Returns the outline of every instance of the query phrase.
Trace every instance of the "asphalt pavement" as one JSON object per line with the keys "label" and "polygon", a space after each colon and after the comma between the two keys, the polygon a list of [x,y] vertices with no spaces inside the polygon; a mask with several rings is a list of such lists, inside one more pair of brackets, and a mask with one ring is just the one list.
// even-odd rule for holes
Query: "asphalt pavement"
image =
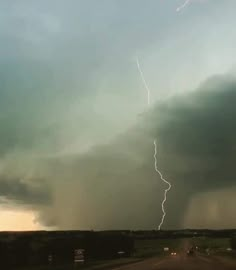
{"label": "asphalt pavement", "polygon": [[115,268],[111,268],[111,270],[236,270],[236,259],[235,261],[231,259],[227,258],[223,258],[214,256],[204,256],[199,254],[194,256],[187,256],[184,254],[178,254],[175,256],[169,256],[162,258],[156,258],[148,259],[144,261]]}

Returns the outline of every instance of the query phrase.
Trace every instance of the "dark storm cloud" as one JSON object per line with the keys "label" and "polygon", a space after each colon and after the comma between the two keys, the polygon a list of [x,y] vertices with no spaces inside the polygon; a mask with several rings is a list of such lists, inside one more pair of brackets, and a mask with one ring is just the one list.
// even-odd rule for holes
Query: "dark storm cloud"
{"label": "dark storm cloud", "polygon": [[[29,206],[31,207],[35,205],[37,206],[46,204],[46,205],[50,203],[50,193],[47,186],[35,186],[34,184],[30,183],[25,183],[22,181],[18,179],[8,179],[1,177],[0,180],[0,198],[5,199],[12,201],[16,204]],[[37,182],[38,179],[34,181]]]}
{"label": "dark storm cloud", "polygon": [[[236,80],[230,76],[217,76],[208,80],[196,90],[190,93],[176,96],[164,102],[159,102],[148,112],[140,117],[139,123],[133,128],[125,132],[112,142],[91,148],[87,153],[45,158],[32,157],[32,163],[23,163],[23,168],[20,174],[25,175],[32,167],[36,168],[31,174],[28,184],[34,183],[39,174],[43,180],[41,188],[36,189],[26,186],[19,182],[1,182],[2,187],[1,195],[11,199],[19,199],[27,202],[37,202],[41,220],[43,223],[56,225],[60,228],[102,229],[111,228],[156,228],[161,216],[161,209],[160,205],[165,187],[154,170],[153,150],[153,139],[156,138],[158,143],[158,166],[173,186],[166,205],[168,212],[165,225],[168,228],[179,227],[183,225],[184,217],[191,199],[202,192],[211,191],[234,187],[235,179],[234,165],[235,161],[235,136],[236,126],[235,121],[236,109],[233,104],[236,99]],[[14,170],[14,175],[18,174],[19,168]],[[13,159],[13,168],[16,166]]]}
{"label": "dark storm cloud", "polygon": [[[152,112],[157,116],[157,122],[156,132],[153,128],[153,133],[159,140],[164,152],[164,158],[170,156],[175,156],[178,165],[178,160],[184,164],[183,175],[187,184],[190,176],[193,180],[191,185],[204,188],[211,187],[209,188],[225,186],[234,183],[235,179],[233,164],[235,161],[235,140],[236,124],[235,119],[236,113],[236,109],[233,104],[236,99],[236,82],[234,78],[229,76],[216,76],[207,81],[195,92],[175,98],[168,104],[159,105],[161,106]],[[174,166],[176,173],[182,173],[182,166]],[[153,116],[151,121],[155,121],[155,116]],[[188,176],[188,169],[190,174]]]}
{"label": "dark storm cloud", "polygon": [[[159,164],[167,178],[173,182],[172,196],[170,192],[170,201],[168,205],[169,215],[168,222],[180,223],[191,198],[202,192],[231,188],[235,187],[235,172],[234,167],[236,150],[235,143],[236,123],[235,125],[236,110],[234,103],[236,99],[236,82],[234,77],[228,76],[214,76],[203,84],[194,92],[174,98],[165,104],[161,104],[156,109],[154,108],[148,120],[150,126],[155,122],[155,126],[151,127],[151,132],[158,140],[161,150],[159,157]],[[197,205],[194,209],[196,216],[192,220],[201,220],[202,215],[196,211]],[[226,223],[221,223],[219,218],[214,227],[220,226]],[[178,213],[176,216],[176,199],[178,202]],[[224,216],[223,211],[219,216]],[[211,222],[209,226],[212,226],[213,222]],[[190,224],[194,227],[194,222]],[[229,208],[229,213],[232,209],[233,208]],[[211,213],[207,212],[206,216]],[[227,212],[227,216],[231,215]],[[198,225],[202,222],[198,221]]]}
{"label": "dark storm cloud", "polygon": [[[144,117],[137,127],[127,132],[111,144],[93,148],[90,152],[81,156],[55,162],[54,167],[60,167],[57,178],[61,180],[55,188],[55,203],[53,209],[55,215],[55,223],[63,227],[75,228],[79,225],[83,228],[155,228],[161,215],[160,203],[163,197],[163,191],[165,186],[154,171],[153,151],[153,137],[158,140],[158,165],[164,175],[173,185],[167,204],[168,213],[165,225],[170,228],[183,226],[184,217],[191,199],[199,193],[235,187],[235,173],[234,169],[235,157],[235,136],[236,126],[235,122],[236,110],[234,103],[236,99],[236,80],[229,76],[216,76],[207,81],[195,91],[185,95],[180,95],[166,102],[157,104]],[[60,210],[63,206],[71,210],[67,213],[60,215]],[[79,210],[78,215],[74,214],[75,209]],[[52,218],[51,210],[48,217]]]}

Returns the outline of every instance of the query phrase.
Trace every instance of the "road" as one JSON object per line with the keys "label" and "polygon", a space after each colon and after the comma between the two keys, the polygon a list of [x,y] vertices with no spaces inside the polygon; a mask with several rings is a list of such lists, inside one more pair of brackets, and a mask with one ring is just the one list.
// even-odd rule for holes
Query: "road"
{"label": "road", "polygon": [[236,270],[236,259],[235,261],[225,258],[198,255],[191,257],[184,255],[178,255],[171,257],[173,256],[166,257],[162,259],[158,258],[154,258],[150,259],[137,263],[119,267],[111,269],[114,270]]}

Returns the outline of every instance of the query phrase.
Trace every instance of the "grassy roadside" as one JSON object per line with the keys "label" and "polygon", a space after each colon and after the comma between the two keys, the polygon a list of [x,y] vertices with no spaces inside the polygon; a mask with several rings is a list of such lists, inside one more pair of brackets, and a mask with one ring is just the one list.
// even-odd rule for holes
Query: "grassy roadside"
{"label": "grassy roadside", "polygon": [[84,270],[104,270],[114,268],[121,266],[139,262],[143,260],[139,258],[122,258],[124,259],[119,259],[107,261],[93,261],[88,263],[84,265],[80,265],[76,266],[74,264],[66,265],[61,265],[47,266],[28,268],[21,268],[21,270],[75,270],[79,269]]}

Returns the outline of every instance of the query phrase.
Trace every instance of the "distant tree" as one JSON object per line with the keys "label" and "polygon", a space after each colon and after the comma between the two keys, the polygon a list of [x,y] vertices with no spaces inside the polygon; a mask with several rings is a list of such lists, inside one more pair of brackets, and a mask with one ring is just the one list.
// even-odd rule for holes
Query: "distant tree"
{"label": "distant tree", "polygon": [[231,238],[231,248],[235,250],[236,250],[236,236],[235,236]]}

